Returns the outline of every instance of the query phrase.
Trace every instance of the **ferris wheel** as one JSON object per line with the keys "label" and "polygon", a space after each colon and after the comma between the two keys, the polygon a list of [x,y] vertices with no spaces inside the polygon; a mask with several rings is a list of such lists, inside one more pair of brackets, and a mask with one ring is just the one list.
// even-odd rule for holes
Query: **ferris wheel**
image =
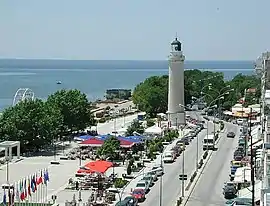
{"label": "ferris wheel", "polygon": [[29,88],[19,88],[16,92],[14,96],[12,106],[14,106],[21,101],[26,100],[34,100],[34,98],[35,96],[33,91]]}

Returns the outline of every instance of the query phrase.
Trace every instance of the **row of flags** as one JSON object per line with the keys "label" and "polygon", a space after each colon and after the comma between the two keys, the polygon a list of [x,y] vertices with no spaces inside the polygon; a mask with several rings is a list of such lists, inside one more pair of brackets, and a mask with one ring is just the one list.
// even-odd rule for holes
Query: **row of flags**
{"label": "row of flags", "polygon": [[48,169],[42,169],[39,174],[37,173],[23,179],[18,182],[13,186],[12,187],[7,189],[7,193],[5,188],[4,190],[3,201],[3,205],[6,206],[14,206],[15,200],[22,201],[26,200],[26,199],[31,197],[31,195],[37,191],[39,187],[39,185],[43,185],[47,186],[47,185],[49,181],[49,174]]}

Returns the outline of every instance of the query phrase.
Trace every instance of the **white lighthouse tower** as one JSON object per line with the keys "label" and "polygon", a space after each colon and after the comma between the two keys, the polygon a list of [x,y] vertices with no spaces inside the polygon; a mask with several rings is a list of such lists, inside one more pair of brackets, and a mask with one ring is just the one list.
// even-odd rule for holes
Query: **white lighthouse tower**
{"label": "white lighthouse tower", "polygon": [[180,105],[184,105],[184,63],[185,57],[183,54],[181,46],[181,42],[176,38],[175,39],[171,44],[171,51],[169,57],[169,81],[168,102],[168,111],[167,113],[170,126],[175,126],[184,125],[185,123],[185,108]]}

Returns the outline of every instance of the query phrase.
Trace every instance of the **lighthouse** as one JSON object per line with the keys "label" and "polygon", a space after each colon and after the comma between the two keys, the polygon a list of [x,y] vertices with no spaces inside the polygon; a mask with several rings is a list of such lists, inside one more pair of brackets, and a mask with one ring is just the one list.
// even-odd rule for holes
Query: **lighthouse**
{"label": "lighthouse", "polygon": [[181,125],[185,125],[185,108],[180,105],[184,105],[184,64],[185,56],[183,55],[181,42],[176,38],[175,39],[171,44],[171,50],[168,61],[169,65],[169,79],[168,100],[168,111],[167,113],[170,126],[175,126],[177,127]]}

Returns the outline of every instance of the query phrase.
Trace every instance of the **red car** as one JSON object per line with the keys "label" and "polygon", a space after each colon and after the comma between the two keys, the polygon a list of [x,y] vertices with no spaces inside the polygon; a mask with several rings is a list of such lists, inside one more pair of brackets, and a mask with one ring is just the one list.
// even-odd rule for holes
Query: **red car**
{"label": "red car", "polygon": [[139,201],[141,202],[145,200],[145,194],[144,189],[134,189],[131,195]]}

